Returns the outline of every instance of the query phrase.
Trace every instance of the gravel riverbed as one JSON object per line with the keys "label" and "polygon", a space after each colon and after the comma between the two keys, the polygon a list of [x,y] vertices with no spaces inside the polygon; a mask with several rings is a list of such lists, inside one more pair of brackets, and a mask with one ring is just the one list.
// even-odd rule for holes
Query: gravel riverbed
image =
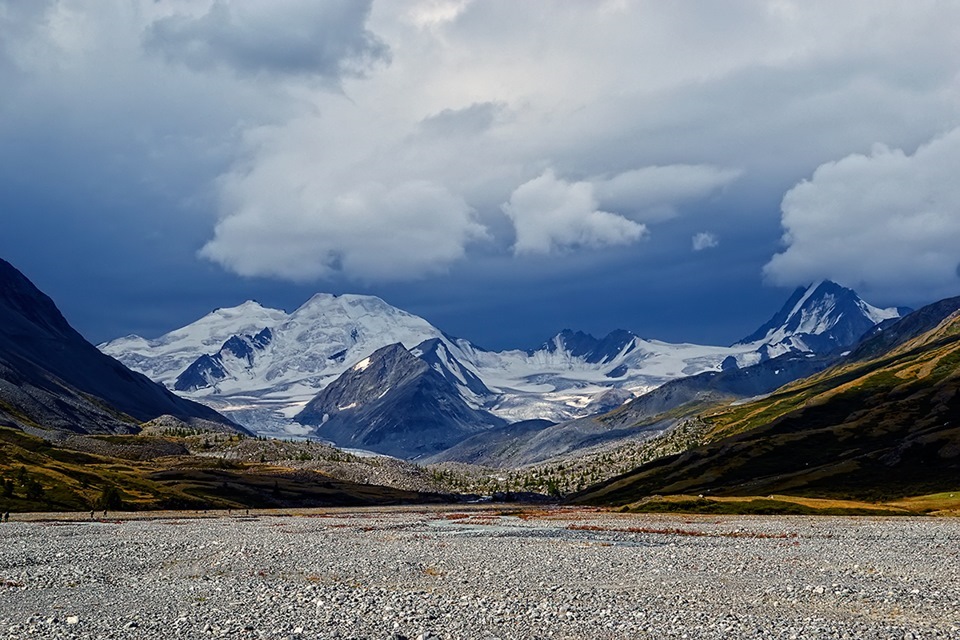
{"label": "gravel riverbed", "polygon": [[0,638],[369,638],[373,639],[540,638],[817,638],[883,639],[960,638],[960,520],[944,518],[854,518],[649,516],[562,509],[521,510],[493,507],[474,510],[455,508],[399,508],[194,517],[180,515],[100,521],[17,521],[0,524]]}

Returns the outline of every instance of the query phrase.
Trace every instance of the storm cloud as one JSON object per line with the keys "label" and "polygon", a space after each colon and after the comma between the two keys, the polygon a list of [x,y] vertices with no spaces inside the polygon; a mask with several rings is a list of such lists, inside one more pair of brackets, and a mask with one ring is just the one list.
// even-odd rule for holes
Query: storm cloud
{"label": "storm cloud", "polygon": [[[594,295],[604,314],[595,332],[667,316],[672,300],[714,292],[733,324],[771,313],[787,287],[825,276],[862,289],[872,302],[914,304],[957,292],[959,257],[944,240],[957,237],[955,195],[942,166],[956,166],[960,64],[960,4],[943,2],[743,0],[715,3],[602,0],[590,3],[447,0],[380,1],[72,0],[0,1],[0,171],[0,201],[7,225],[0,244],[4,256],[60,285],[65,305],[81,316],[98,308],[67,285],[68,274],[115,278],[103,316],[121,319],[122,298],[143,291],[142,282],[162,283],[171,294],[189,286],[199,309],[208,296],[262,282],[295,298],[322,288],[367,292],[449,315],[431,319],[482,340],[490,323],[479,312],[457,315],[483,288],[501,310],[548,291],[560,292],[524,311],[531,331],[553,330],[570,297]],[[631,303],[601,304],[627,287],[637,292]],[[720,319],[711,325],[733,340],[752,326],[723,329]],[[657,337],[679,326],[666,320],[650,328]],[[126,281],[117,264],[137,266]]]}
{"label": "storm cloud", "polygon": [[161,53],[169,59],[201,70],[222,65],[242,74],[317,76],[338,84],[344,76],[363,76],[373,64],[389,61],[389,47],[365,27],[372,2],[356,0],[327,0],[320,2],[305,0],[284,0],[266,3],[216,1],[201,15],[177,14],[158,19],[148,27],[144,41],[147,48]]}

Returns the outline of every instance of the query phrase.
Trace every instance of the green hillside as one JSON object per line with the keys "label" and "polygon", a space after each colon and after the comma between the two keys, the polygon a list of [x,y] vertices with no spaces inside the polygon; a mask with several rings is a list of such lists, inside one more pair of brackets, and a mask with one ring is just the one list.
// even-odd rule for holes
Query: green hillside
{"label": "green hillside", "polygon": [[652,495],[687,494],[717,496],[760,496],[780,494],[878,501],[956,490],[960,485],[960,315],[954,313],[935,328],[870,360],[840,364],[819,374],[784,387],[768,397],[740,405],[717,407],[700,415],[707,426],[701,445],[677,455],[659,459],[574,497],[575,502],[622,505],[632,503]]}

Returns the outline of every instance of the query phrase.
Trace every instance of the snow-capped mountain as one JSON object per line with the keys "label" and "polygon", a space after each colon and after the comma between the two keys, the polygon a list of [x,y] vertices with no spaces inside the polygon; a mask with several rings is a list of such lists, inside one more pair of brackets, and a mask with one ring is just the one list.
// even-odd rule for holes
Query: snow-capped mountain
{"label": "snow-capped mountain", "polygon": [[[537,419],[546,419],[557,422],[590,414],[600,401],[608,402],[607,392],[613,388],[625,390],[632,397],[646,392],[669,380],[719,368],[726,359],[731,358],[742,366],[759,360],[752,346],[725,347],[670,343],[644,339],[625,331],[616,331],[602,339],[567,330],[562,332],[536,350],[528,351],[515,350],[499,352],[466,350],[459,358],[475,367],[484,383],[499,394],[491,410],[496,414],[513,421]],[[470,344],[461,343],[457,345],[465,350]]]}
{"label": "snow-capped mountain", "polygon": [[196,360],[175,379],[174,390],[186,392],[212,387],[222,380],[237,376],[239,372],[252,370],[258,352],[265,351],[272,341],[272,331],[268,326],[255,335],[233,336],[226,341],[217,353],[210,355],[205,354]]}
{"label": "snow-capped mountain", "polygon": [[[461,396],[460,387],[467,383],[454,376],[449,377],[398,343],[379,349],[352,366],[322,390],[295,418],[302,425],[316,425],[313,435],[343,447],[364,449],[404,458],[417,458],[442,451],[479,432],[505,425],[505,421],[485,411],[469,406]],[[440,347],[419,352],[432,356],[436,354]]]}
{"label": "snow-capped mountain", "polygon": [[599,340],[584,332],[565,329],[537,349],[527,353],[532,356],[539,352],[544,352],[552,354],[561,353],[573,358],[579,358],[588,363],[595,364],[603,364],[631,351],[636,346],[635,341],[637,336],[629,331],[621,330],[616,330]]}
{"label": "snow-capped mountain", "polygon": [[897,309],[877,309],[860,300],[853,292],[828,281],[797,291],[774,318],[746,339],[730,347],[670,343],[642,338],[622,329],[599,339],[581,332],[564,330],[534,350],[486,351],[463,339],[452,338],[425,320],[371,296],[318,294],[292,313],[265,308],[254,302],[215,311],[190,325],[151,341],[134,335],[101,345],[101,350],[171,388],[211,406],[259,432],[274,435],[309,434],[311,429],[292,420],[321,390],[378,349],[399,343],[453,385],[469,408],[488,411],[508,421],[546,419],[557,422],[588,415],[615,402],[625,402],[672,380],[705,372],[747,366],[787,352],[823,352],[851,344],[879,321],[900,315]]}
{"label": "snow-capped mountain", "polygon": [[331,378],[385,343],[399,342],[412,347],[427,339],[440,336],[441,332],[423,319],[396,308],[373,296],[317,294],[292,313],[264,307],[251,300],[236,307],[218,309],[189,325],[153,340],[131,335],[99,346],[105,353],[117,356],[171,388],[193,365],[195,376],[185,376],[180,384],[185,390],[202,391],[206,389],[218,394],[271,388],[313,381],[317,376]]}
{"label": "snow-capped mountain", "polygon": [[317,294],[292,313],[266,308],[251,300],[233,308],[219,309],[189,325],[151,341],[133,335],[100,345],[100,349],[185,395],[222,410],[239,421],[267,434],[297,434],[290,420],[322,388],[360,360],[387,344],[400,343],[409,349],[431,338],[439,338],[443,333],[423,319],[396,308],[374,296]]}
{"label": "snow-capped mountain", "polygon": [[226,341],[235,336],[254,335],[264,328],[275,326],[286,320],[288,316],[284,311],[266,308],[254,301],[248,301],[236,307],[217,309],[193,323],[152,340],[133,335],[117,339],[97,346],[104,352],[120,360],[129,367],[146,375],[152,379],[173,389],[175,379],[202,355],[213,354],[223,346]]}
{"label": "snow-capped mountain", "polygon": [[821,281],[807,288],[798,288],[780,311],[754,333],[740,341],[737,345],[756,345],[759,352],[766,358],[790,352],[810,352],[822,354],[854,345],[872,328],[883,321],[900,318],[910,309],[898,308],[881,309],[866,303],[852,290],[830,281]]}

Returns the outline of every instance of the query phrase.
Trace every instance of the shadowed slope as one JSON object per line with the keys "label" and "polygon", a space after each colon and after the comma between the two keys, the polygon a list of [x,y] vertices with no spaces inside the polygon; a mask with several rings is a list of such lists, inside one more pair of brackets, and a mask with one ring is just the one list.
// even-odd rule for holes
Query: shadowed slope
{"label": "shadowed slope", "polygon": [[100,352],[69,325],[50,298],[42,293],[24,276],[7,262],[0,260],[0,419],[11,425],[80,432],[130,432],[138,430],[137,424],[167,414],[188,421],[201,420],[219,424],[226,428],[239,429],[224,417],[207,407],[185,400]]}

